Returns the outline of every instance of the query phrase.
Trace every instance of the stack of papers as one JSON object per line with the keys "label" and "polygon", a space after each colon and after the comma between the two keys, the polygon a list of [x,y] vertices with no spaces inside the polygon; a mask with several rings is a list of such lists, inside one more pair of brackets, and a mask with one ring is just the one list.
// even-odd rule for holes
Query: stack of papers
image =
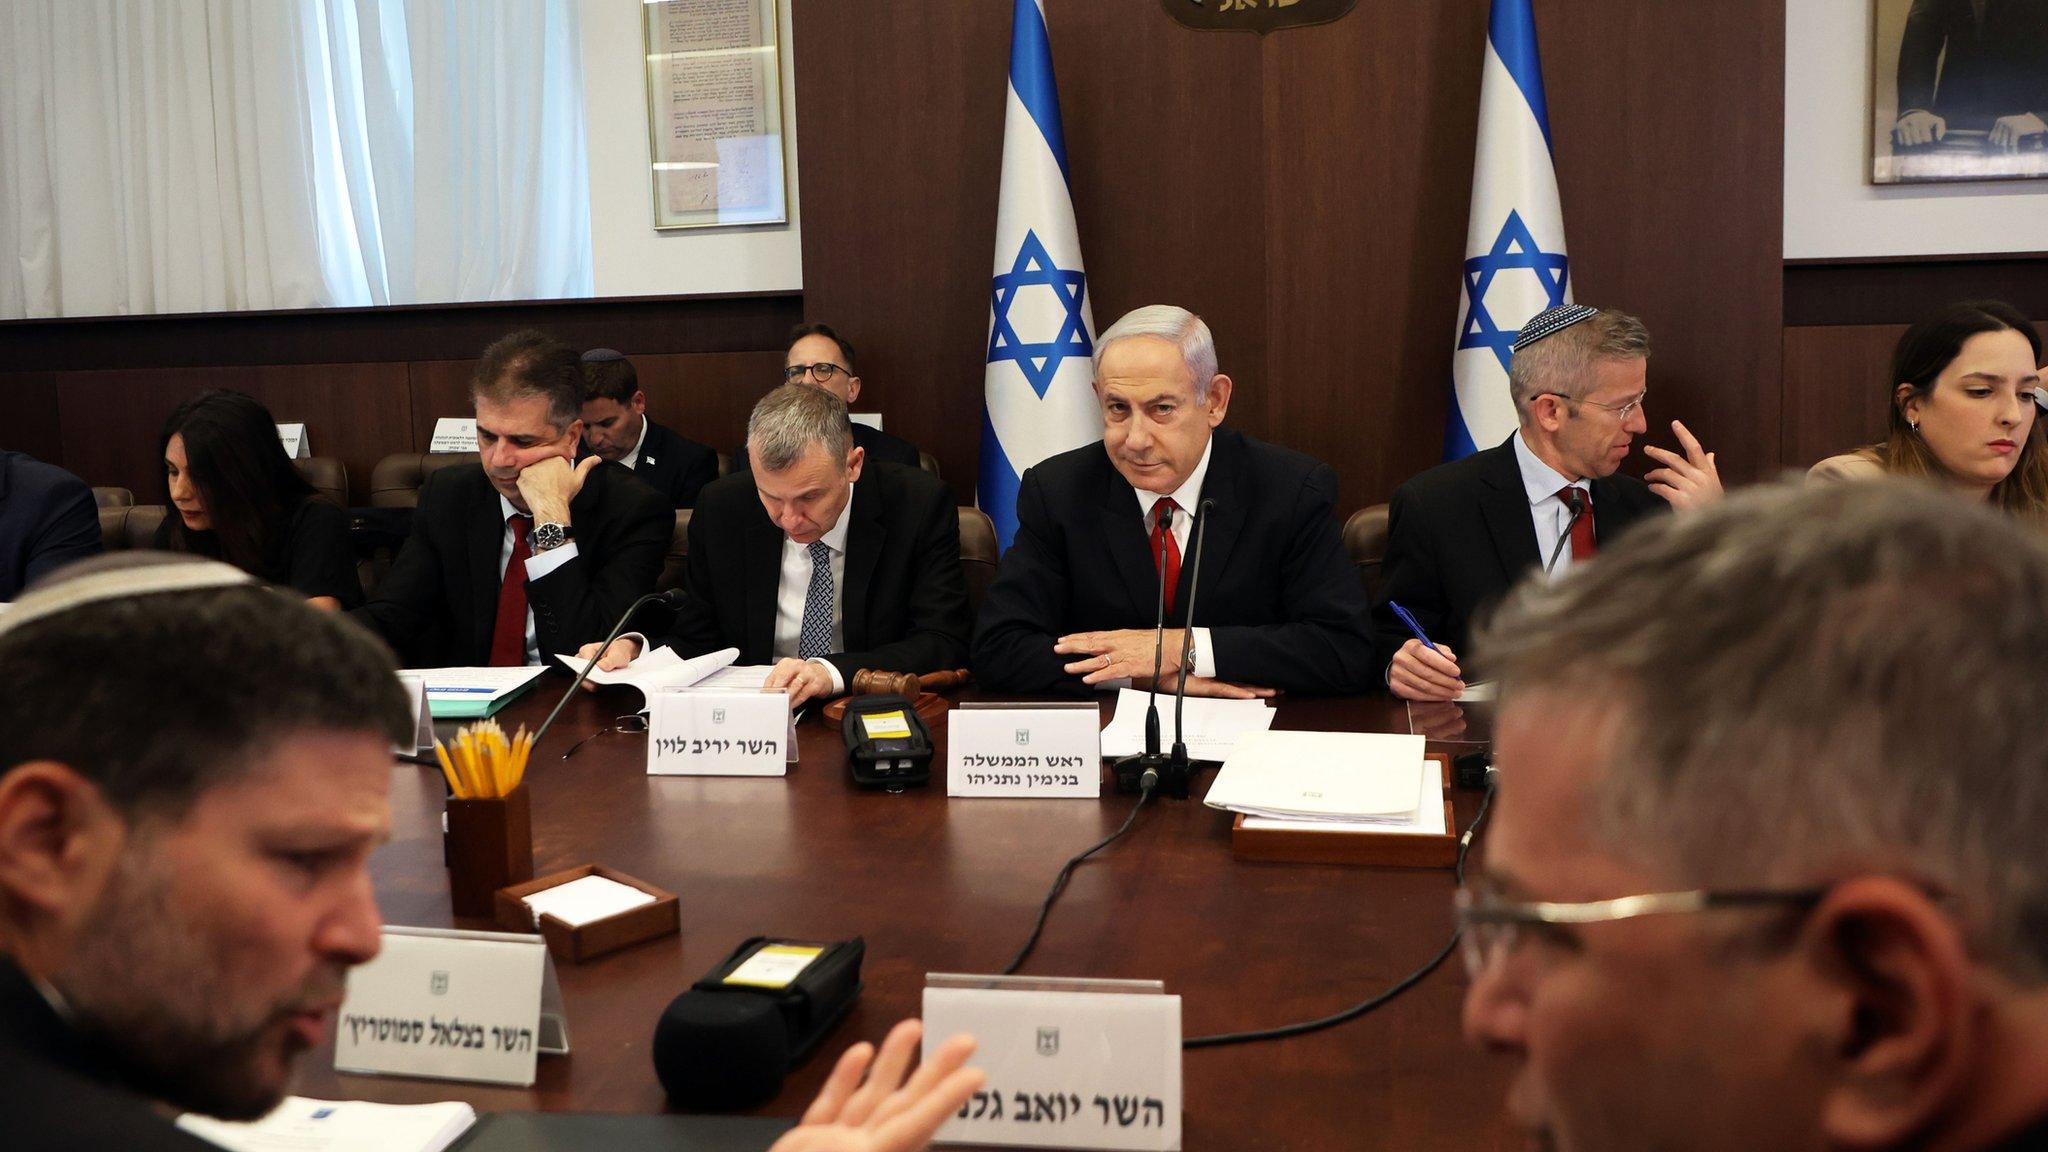
{"label": "stack of papers", "polygon": [[1204,802],[1211,807],[1246,815],[1246,828],[1302,828],[1333,831],[1384,831],[1445,834],[1441,770],[1424,758],[1425,739],[1417,735],[1270,731],[1247,734],[1223,765]]}
{"label": "stack of papers", "polygon": [[469,718],[490,716],[525,692],[547,669],[543,666],[519,667],[463,667],[405,670],[406,674],[417,675],[424,681],[427,701],[433,718]]}
{"label": "stack of papers", "polygon": [[178,1126],[193,1135],[234,1152],[441,1152],[475,1124],[476,1114],[471,1105],[459,1101],[405,1106],[354,1101],[332,1102],[290,1096],[268,1115],[250,1123],[230,1123],[188,1113],[177,1118]]}
{"label": "stack of papers", "polygon": [[640,907],[656,903],[655,895],[599,875],[588,875],[561,885],[528,895],[523,900],[531,913],[537,929],[542,914],[550,915],[572,927],[580,927]]}
{"label": "stack of papers", "polygon": [[[656,690],[694,687],[739,690],[760,689],[771,667],[735,665],[740,649],[728,648],[686,660],[665,645],[647,651],[623,668],[611,671],[593,669],[587,678],[589,682],[603,686],[626,685],[637,689],[649,698]],[[580,671],[584,662],[573,656],[558,656],[573,671]]]}
{"label": "stack of papers", "polygon": [[[1180,730],[1192,761],[1226,761],[1243,735],[1270,729],[1275,712],[1264,699],[1236,700],[1188,696],[1184,700]],[[1120,690],[1114,716],[1101,735],[1101,750],[1103,757],[1117,757],[1145,752],[1145,722],[1150,692],[1128,688]],[[1175,702],[1172,694],[1161,692],[1158,697],[1162,753],[1171,750],[1175,737]]]}

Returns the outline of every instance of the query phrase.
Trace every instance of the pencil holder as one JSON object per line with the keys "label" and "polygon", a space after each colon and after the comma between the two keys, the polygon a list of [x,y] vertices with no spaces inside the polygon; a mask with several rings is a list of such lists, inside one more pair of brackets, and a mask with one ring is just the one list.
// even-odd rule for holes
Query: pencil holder
{"label": "pencil holder", "polygon": [[533,879],[532,846],[529,794],[522,785],[503,798],[458,799],[452,797],[447,800],[447,853],[452,910],[457,917],[490,918],[495,912],[494,895],[497,889]]}

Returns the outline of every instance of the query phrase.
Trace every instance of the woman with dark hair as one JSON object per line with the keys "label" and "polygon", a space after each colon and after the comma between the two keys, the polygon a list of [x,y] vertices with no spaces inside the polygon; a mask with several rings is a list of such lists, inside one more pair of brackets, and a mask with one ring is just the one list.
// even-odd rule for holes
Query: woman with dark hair
{"label": "woman with dark hair", "polygon": [[2048,434],[2038,417],[2035,389],[2041,385],[2042,338],[2031,322],[2010,305],[1996,300],[1957,303],[1908,329],[1894,351],[1888,439],[1884,442],[1819,462],[1809,473],[1819,479],[1849,479],[1888,474],[1929,478],[1951,484],[2008,511],[2039,517],[2048,516]]}
{"label": "woman with dark hair", "polygon": [[160,440],[168,502],[172,509],[159,528],[153,546],[163,550],[194,553],[226,561],[262,579],[303,593],[314,606],[332,610],[355,607],[364,601],[348,536],[347,513],[318,496],[286,456],[271,413],[253,397],[232,390],[211,390],[182,403],[166,421]]}

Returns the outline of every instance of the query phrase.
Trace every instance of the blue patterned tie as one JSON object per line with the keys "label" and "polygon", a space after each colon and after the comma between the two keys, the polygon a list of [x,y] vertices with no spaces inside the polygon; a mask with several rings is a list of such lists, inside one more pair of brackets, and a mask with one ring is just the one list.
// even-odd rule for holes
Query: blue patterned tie
{"label": "blue patterned tie", "polygon": [[812,565],[812,573],[806,596],[798,644],[798,658],[806,659],[827,655],[832,651],[834,589],[830,564],[830,548],[821,539],[807,546]]}

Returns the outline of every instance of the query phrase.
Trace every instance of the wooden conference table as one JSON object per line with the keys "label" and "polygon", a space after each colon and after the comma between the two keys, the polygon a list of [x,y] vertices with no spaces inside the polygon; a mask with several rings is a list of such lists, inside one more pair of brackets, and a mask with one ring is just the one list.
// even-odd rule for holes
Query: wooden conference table
{"label": "wooden conference table", "polygon": [[[1134,799],[1106,791],[1100,801],[947,799],[942,722],[932,786],[896,795],[854,789],[838,729],[809,714],[798,727],[800,759],[785,779],[653,778],[645,774],[646,736],[604,733],[563,762],[567,747],[639,705],[637,692],[616,688],[572,700],[529,768],[536,874],[592,862],[612,866],[680,895],[682,933],[580,964],[559,964],[573,1049],[567,1057],[541,1056],[534,1089],[335,1074],[330,1045],[302,1062],[295,1093],[400,1103],[463,1098],[481,1111],[661,1112],[667,1107],[649,1055],[653,1026],[666,1004],[747,937],[760,934],[819,940],[866,937],[865,990],[858,1005],[759,1114],[795,1116],[808,1104],[838,1053],[918,1011],[926,972],[996,972],[1020,946],[1060,864],[1120,825]],[[1182,998],[1185,1036],[1274,1026],[1324,1015],[1380,991],[1430,957],[1449,938],[1453,879],[1448,871],[1236,862],[1230,852],[1229,817],[1198,802],[1153,799],[1129,834],[1078,869],[1022,974],[1157,979]],[[1455,956],[1413,990],[1368,1017],[1308,1036],[1185,1053],[1184,1148],[1207,1150],[1497,1149],[1516,1142],[1501,1114],[1504,1067],[1466,1047],[1458,1027],[1465,977]],[[490,928],[452,918],[439,834],[444,788],[438,770],[397,764],[392,782],[393,838],[372,863],[385,923]],[[1409,711],[1393,699],[1282,700],[1276,728],[1409,732]],[[537,725],[567,681],[555,673],[499,716],[506,726]],[[1461,829],[1473,818],[1477,795],[1456,796]]]}

